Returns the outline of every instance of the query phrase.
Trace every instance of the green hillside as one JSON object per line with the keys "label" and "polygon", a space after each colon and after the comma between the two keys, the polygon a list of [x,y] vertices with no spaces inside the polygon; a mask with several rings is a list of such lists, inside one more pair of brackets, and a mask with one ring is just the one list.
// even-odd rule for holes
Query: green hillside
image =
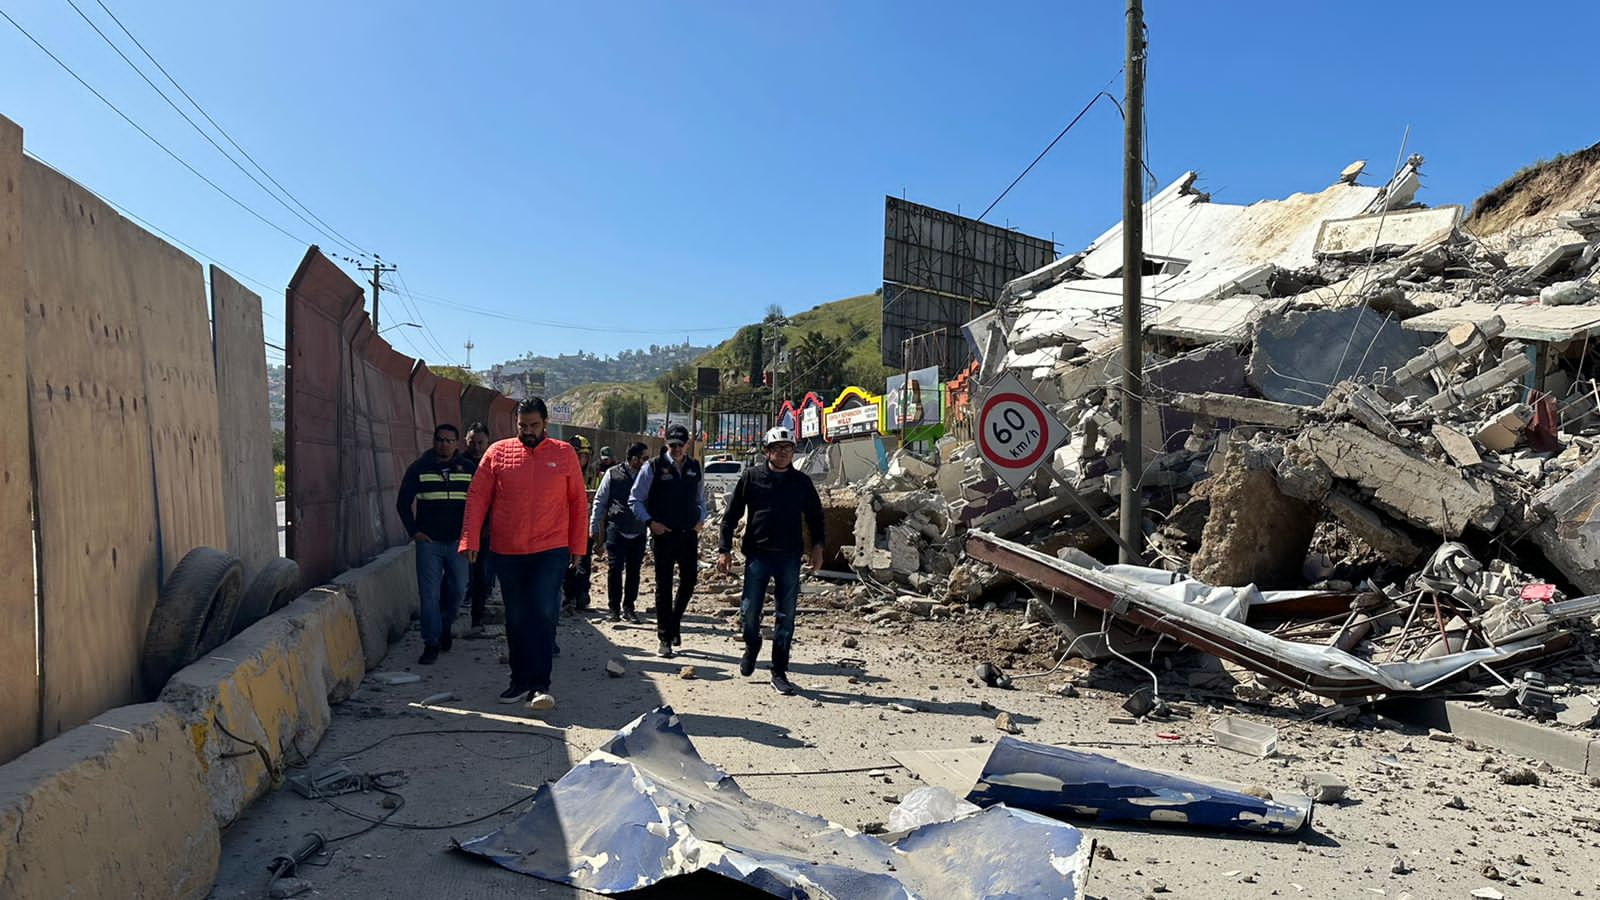
{"label": "green hillside", "polygon": [[[890,370],[881,364],[881,296],[876,292],[824,303],[802,312],[790,314],[780,330],[790,355],[790,371],[779,374],[787,395],[799,396],[808,391],[832,395],[851,383],[879,391]],[[752,333],[758,325],[751,324],[698,359],[695,365],[715,367],[727,373],[748,374]],[[794,390],[788,389],[792,377]]]}

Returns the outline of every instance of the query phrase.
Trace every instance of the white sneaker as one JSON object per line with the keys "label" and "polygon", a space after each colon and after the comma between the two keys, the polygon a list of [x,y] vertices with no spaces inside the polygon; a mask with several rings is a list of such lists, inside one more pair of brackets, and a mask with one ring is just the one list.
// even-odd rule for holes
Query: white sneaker
{"label": "white sneaker", "polygon": [[549,694],[544,692],[534,692],[526,704],[526,708],[532,711],[547,711],[555,708],[556,704],[555,698]]}
{"label": "white sneaker", "polygon": [[659,642],[658,651],[658,656],[665,658],[670,658],[674,656],[672,644],[670,641],[664,640]]}

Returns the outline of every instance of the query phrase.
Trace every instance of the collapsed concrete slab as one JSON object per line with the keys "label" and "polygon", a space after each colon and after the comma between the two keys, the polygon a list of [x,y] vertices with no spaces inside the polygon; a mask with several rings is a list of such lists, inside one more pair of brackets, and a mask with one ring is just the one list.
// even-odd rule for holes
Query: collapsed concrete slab
{"label": "collapsed concrete slab", "polygon": [[1248,369],[1249,383],[1269,400],[1311,407],[1324,402],[1331,387],[1346,379],[1369,378],[1379,372],[1402,368],[1425,348],[1425,339],[1402,328],[1399,322],[1362,306],[1348,309],[1296,311],[1262,322]]}
{"label": "collapsed concrete slab", "polygon": [[403,637],[419,608],[413,544],[387,550],[369,563],[335,577],[332,583],[343,590],[353,607],[360,631],[361,642],[367,669],[377,668],[387,653],[389,644]]}
{"label": "collapsed concrete slab", "polygon": [[1334,478],[1352,482],[1373,493],[1373,503],[1381,509],[1447,537],[1458,537],[1469,524],[1488,531],[1500,520],[1493,489],[1470,479],[1452,465],[1431,460],[1414,451],[1395,446],[1361,427],[1346,423],[1304,430],[1293,442],[1326,465]]}
{"label": "collapsed concrete slab", "polygon": [[186,731],[171,708],[160,702],[116,708],[24,754],[0,769],[0,896],[17,900],[52,900],[70,897],[206,897],[218,870],[220,835],[207,798],[202,770]]}
{"label": "collapsed concrete slab", "polygon": [[1544,490],[1534,499],[1534,512],[1542,519],[1531,535],[1551,563],[1586,594],[1600,594],[1600,525],[1594,514],[1600,494],[1600,456],[1566,478]]}
{"label": "collapsed concrete slab", "polygon": [[306,593],[281,611],[267,616],[205,658],[175,674],[160,696],[177,711],[187,730],[210,796],[208,805],[219,827],[232,823],[250,803],[276,786],[286,767],[311,753],[331,722],[331,703],[341,702],[355,690],[366,671],[356,614],[344,591],[326,586]]}

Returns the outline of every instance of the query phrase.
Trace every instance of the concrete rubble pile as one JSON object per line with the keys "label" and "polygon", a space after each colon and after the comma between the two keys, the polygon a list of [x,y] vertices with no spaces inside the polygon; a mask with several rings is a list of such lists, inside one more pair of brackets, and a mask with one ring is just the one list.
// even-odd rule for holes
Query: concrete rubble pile
{"label": "concrete rubble pile", "polygon": [[[1565,598],[1600,593],[1600,534],[1588,522],[1600,475],[1600,354],[1589,354],[1589,337],[1600,333],[1600,207],[1559,216],[1559,233],[1497,252],[1461,230],[1461,207],[1427,208],[1413,202],[1422,158],[1414,156],[1382,187],[1359,186],[1359,163],[1323,192],[1243,207],[1212,203],[1188,173],[1146,204],[1144,494],[1148,564],[1210,585],[1303,588],[1343,597],[1341,608],[1273,623],[1271,633],[1376,660],[1424,660],[1541,637],[1534,658],[1569,648],[1600,624],[1590,603]],[[962,556],[968,534],[1004,539],[1052,558],[1113,557],[1117,548],[1103,518],[1115,515],[1123,453],[1120,399],[1120,225],[1087,248],[1007,285],[1000,309],[968,325],[979,345],[979,384],[1013,372],[1069,427],[1070,437],[1022,489],[1013,494],[986,468],[972,443],[943,439],[930,459],[902,450],[885,472],[859,484],[851,565],[867,583],[956,603],[984,601],[1016,585],[1014,572]]]}

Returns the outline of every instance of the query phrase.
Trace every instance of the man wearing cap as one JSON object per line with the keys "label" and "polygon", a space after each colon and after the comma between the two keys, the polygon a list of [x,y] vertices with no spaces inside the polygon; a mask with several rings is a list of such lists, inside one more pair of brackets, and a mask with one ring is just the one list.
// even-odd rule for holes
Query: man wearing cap
{"label": "man wearing cap", "polygon": [[[810,477],[792,467],[795,444],[791,431],[781,426],[767,431],[763,443],[765,462],[745,470],[729,497],[720,532],[718,570],[725,574],[730,571],[733,534],[748,510],[748,521],[741,548],[746,560],[741,607],[741,617],[745,647],[740,666],[741,676],[752,675],[762,642],[761,619],[768,582],[775,582],[775,618],[771,665],[771,684],[778,693],[788,695],[795,691],[787,677],[798,597],[801,556],[806,554],[812,572],[821,567],[824,545],[824,520],[819,496]],[[809,549],[802,531],[802,520],[809,535]]]}
{"label": "man wearing cap", "polygon": [[599,547],[607,560],[609,622],[619,623],[626,617],[632,624],[641,624],[636,609],[642,563],[646,549],[646,527],[630,508],[629,497],[634,482],[648,459],[648,446],[641,442],[636,442],[627,448],[627,461],[607,469],[593,500],[590,524],[591,547]]}
{"label": "man wearing cap", "polygon": [[[688,428],[676,423],[667,430],[667,448],[644,467],[636,478],[629,495],[629,504],[636,517],[643,522],[652,537],[655,562],[656,586],[656,615],[660,657],[672,657],[674,646],[681,645],[681,620],[696,585],[699,535],[706,513],[703,477],[699,462],[687,455]],[[675,597],[672,584],[674,567],[679,575]]]}
{"label": "man wearing cap", "polygon": [[595,466],[595,473],[591,488],[598,490],[605,473],[619,462],[614,458],[613,449],[609,446],[601,446]]}

